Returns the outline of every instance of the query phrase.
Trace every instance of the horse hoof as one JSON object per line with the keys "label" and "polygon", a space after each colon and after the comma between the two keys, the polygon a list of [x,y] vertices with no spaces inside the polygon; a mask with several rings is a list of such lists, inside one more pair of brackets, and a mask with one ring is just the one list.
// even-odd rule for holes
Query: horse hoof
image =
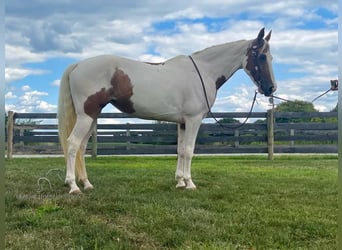
{"label": "horse hoof", "polygon": [[94,187],[91,183],[90,185],[84,186],[84,190],[93,190],[94,188]]}
{"label": "horse hoof", "polygon": [[78,188],[76,189],[71,189],[69,192],[69,194],[75,195],[74,194],[76,195],[79,194],[82,194],[81,190]]}
{"label": "horse hoof", "polygon": [[186,185],[182,185],[178,184],[176,186],[177,189],[185,189],[186,187]]}
{"label": "horse hoof", "polygon": [[84,190],[89,190],[94,189],[94,186],[90,183],[88,179],[85,179],[82,181],[83,183]]}
{"label": "horse hoof", "polygon": [[183,180],[179,180],[176,186],[177,189],[182,189],[186,187],[186,185],[184,181]]}
{"label": "horse hoof", "polygon": [[193,183],[191,179],[189,180],[187,180],[186,183],[187,184],[186,187],[187,190],[195,190],[196,188],[195,184]]}

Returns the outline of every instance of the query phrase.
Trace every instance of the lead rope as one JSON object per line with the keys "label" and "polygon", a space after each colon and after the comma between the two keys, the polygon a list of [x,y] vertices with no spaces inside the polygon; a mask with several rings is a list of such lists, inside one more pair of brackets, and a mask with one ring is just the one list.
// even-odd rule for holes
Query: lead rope
{"label": "lead rope", "polygon": [[[222,127],[220,128],[225,128],[225,127],[214,115],[211,110],[211,107],[210,107],[207,95],[207,92],[204,83],[203,79],[199,70],[196,64],[191,55],[189,55],[189,57],[191,60],[197,72],[200,79],[205,97],[207,106],[208,108],[208,114]],[[254,96],[250,110],[246,118],[242,123],[237,126],[233,127],[229,127],[229,128],[234,129],[242,128],[246,124],[252,113],[254,106],[254,105],[256,101],[256,97],[258,92],[256,89]]]}

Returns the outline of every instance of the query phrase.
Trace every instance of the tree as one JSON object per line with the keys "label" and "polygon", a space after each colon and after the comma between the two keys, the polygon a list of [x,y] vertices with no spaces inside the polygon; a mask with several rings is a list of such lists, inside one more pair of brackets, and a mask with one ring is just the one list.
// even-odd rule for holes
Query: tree
{"label": "tree", "polygon": [[239,120],[232,118],[222,118],[224,119],[220,119],[219,122],[221,123],[232,124],[236,124],[240,123]]}
{"label": "tree", "polygon": [[[296,100],[292,102],[284,102],[278,105],[275,109],[276,112],[317,112],[319,111],[314,108],[314,105],[310,102]],[[276,118],[276,122],[284,123],[285,122],[291,122],[295,123],[302,122],[307,122],[311,121],[311,118]]]}
{"label": "tree", "polygon": [[297,100],[289,102],[284,102],[278,105],[275,109],[275,111],[282,112],[317,112],[319,111],[315,109],[313,104],[310,102],[309,102]]}

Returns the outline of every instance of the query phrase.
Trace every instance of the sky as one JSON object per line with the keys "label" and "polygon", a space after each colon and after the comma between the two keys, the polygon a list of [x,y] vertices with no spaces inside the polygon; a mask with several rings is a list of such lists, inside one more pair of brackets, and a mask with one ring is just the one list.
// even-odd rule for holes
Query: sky
{"label": "sky", "polygon": [[[267,33],[272,30],[270,45],[273,58],[273,69],[278,87],[276,95],[291,100],[310,101],[330,88],[330,80],[338,78],[338,0],[290,0],[282,1],[266,0],[262,1],[242,0],[237,1],[225,0],[177,0],[111,1],[99,0],[95,1],[83,0],[32,0],[28,1],[12,0],[5,3],[5,111],[12,110],[16,112],[57,112],[59,81],[64,70],[70,64],[94,56],[105,54],[111,54],[142,61],[161,62],[181,54],[188,55],[210,46],[239,40],[256,38],[260,29],[265,27]],[[215,112],[248,112],[253,98],[256,87],[244,71],[240,70],[233,75],[218,92],[216,101],[212,109]],[[320,111],[330,111],[337,105],[337,91],[331,92],[314,102],[314,107]],[[259,94],[254,110],[263,112],[270,108],[269,99]],[[118,112],[115,108],[108,106],[102,112]],[[276,105],[282,101],[275,100]]]}

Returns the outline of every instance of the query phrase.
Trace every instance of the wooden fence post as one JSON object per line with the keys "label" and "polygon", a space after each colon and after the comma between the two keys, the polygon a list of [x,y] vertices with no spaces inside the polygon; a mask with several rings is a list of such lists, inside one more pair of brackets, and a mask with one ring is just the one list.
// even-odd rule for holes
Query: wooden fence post
{"label": "wooden fence post", "polygon": [[14,121],[14,112],[12,111],[8,111],[7,129],[7,158],[10,159],[12,158],[13,150],[13,145]]}
{"label": "wooden fence post", "polygon": [[239,146],[239,137],[238,139],[239,135],[239,129],[235,129],[234,132],[235,141],[234,144],[235,148],[238,148]]}
{"label": "wooden fence post", "polygon": [[[128,150],[129,152],[130,148],[130,144],[131,144],[130,140],[131,132],[130,134],[130,129],[127,129],[126,132],[127,141],[126,142],[126,150]],[[126,123],[126,124],[128,127],[130,123]]]}
{"label": "wooden fence post", "polygon": [[96,123],[93,129],[91,139],[92,137],[92,152],[91,154],[92,158],[96,158],[97,156],[97,125]]}
{"label": "wooden fence post", "polygon": [[[294,138],[295,134],[295,130],[294,129],[290,129],[290,136],[293,136]],[[294,144],[294,140],[291,140],[290,142],[290,146],[292,146],[293,148]]]}
{"label": "wooden fence post", "polygon": [[[24,135],[25,129],[21,128],[19,130],[19,135],[21,139]],[[22,146],[25,144],[23,143],[25,142],[21,141],[18,143]]]}
{"label": "wooden fence post", "polygon": [[267,111],[267,121],[268,139],[268,158],[269,160],[273,160],[274,148],[274,109],[272,108]]}

